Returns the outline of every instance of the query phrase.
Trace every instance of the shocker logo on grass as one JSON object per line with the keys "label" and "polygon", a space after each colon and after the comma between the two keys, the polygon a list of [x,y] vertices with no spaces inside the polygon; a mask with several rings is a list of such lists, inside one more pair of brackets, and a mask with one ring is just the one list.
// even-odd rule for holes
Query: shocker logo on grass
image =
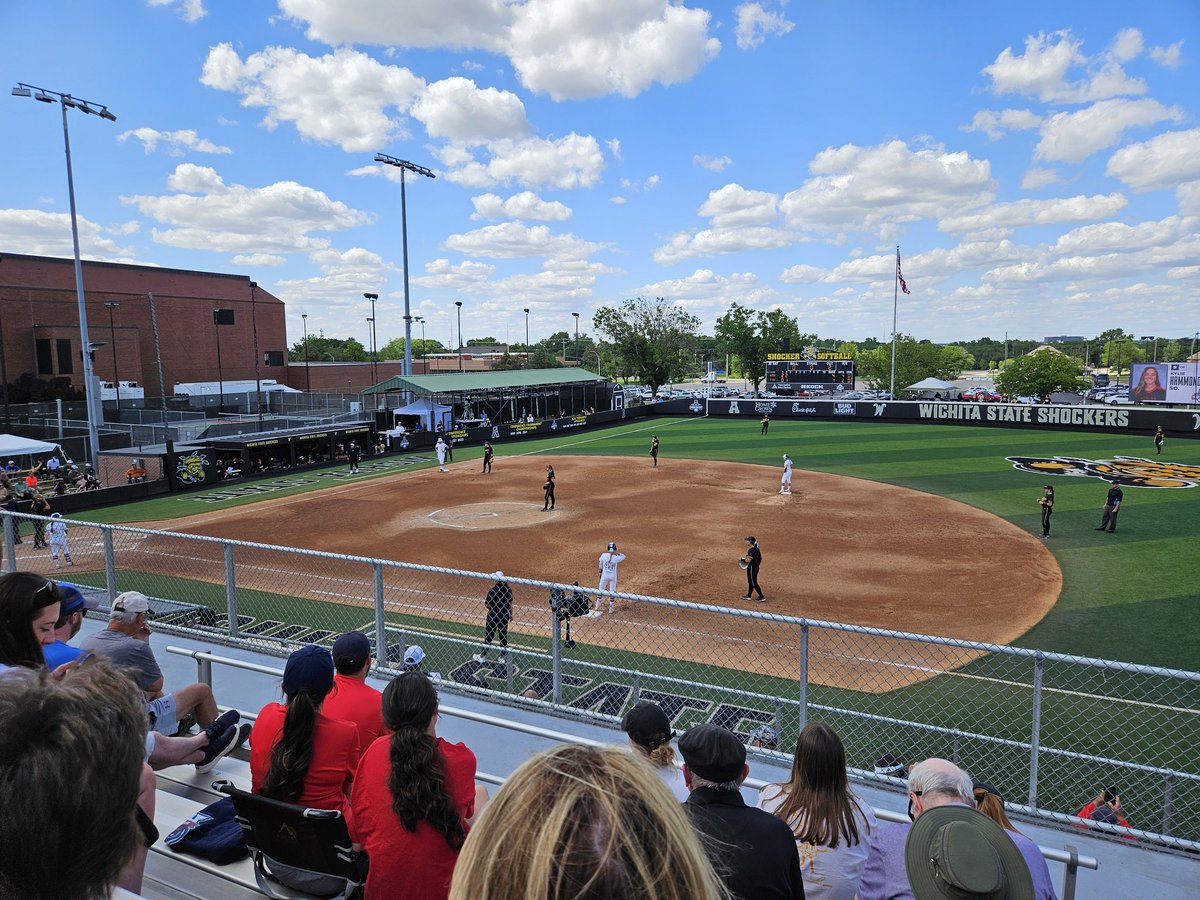
{"label": "shocker logo on grass", "polygon": [[1111,459],[1102,460],[1068,457],[1006,457],[1016,469],[1042,475],[1093,477],[1109,481],[1116,480],[1123,486],[1147,488],[1192,488],[1200,484],[1200,466],[1161,462],[1142,458],[1117,456]]}

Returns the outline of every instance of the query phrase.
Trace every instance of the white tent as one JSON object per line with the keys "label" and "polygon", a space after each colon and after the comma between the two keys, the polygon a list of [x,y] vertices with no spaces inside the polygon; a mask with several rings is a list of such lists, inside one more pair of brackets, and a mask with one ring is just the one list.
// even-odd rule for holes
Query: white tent
{"label": "white tent", "polygon": [[61,456],[61,449],[57,444],[9,434],[0,434],[0,458],[7,459],[18,456],[40,454],[59,453]]}
{"label": "white tent", "polygon": [[[415,399],[406,406],[393,409],[394,422],[397,417],[404,416],[418,417],[421,421],[423,427],[431,431],[435,430],[438,423],[442,423],[445,429],[450,430],[452,422],[452,407],[440,405],[427,398]],[[387,433],[393,437],[399,433],[396,428]]]}
{"label": "white tent", "polygon": [[948,396],[949,392],[957,391],[956,387],[953,383],[944,381],[933,377],[929,377],[909,386],[904,390],[924,394],[929,394],[940,393],[944,396]]}

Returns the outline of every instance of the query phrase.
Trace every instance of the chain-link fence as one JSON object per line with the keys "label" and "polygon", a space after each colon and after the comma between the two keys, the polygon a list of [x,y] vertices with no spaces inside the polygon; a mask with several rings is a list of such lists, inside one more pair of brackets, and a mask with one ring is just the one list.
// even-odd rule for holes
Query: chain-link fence
{"label": "chain-link fence", "polygon": [[[484,601],[497,579],[489,574],[127,527],[70,522],[65,539],[54,537],[48,519],[5,513],[4,567],[66,577],[107,601],[123,590],[139,590],[152,598],[158,628],[285,655],[302,643],[330,644],[340,632],[360,629],[374,640],[378,662],[387,669],[402,668],[406,648],[418,643],[425,651],[424,670],[439,673],[448,691],[484,693],[510,703],[533,697],[562,715],[611,721],[639,699],[660,703],[679,731],[708,720],[729,728],[745,738],[760,723],[774,726],[787,752],[807,719],[825,720],[843,736],[850,766],[868,774],[887,753],[910,763],[935,755],[951,759],[998,788],[1018,811],[1054,820],[1073,814],[1106,786],[1116,786],[1132,825],[1162,844],[1200,851],[1200,673],[1150,667],[623,594],[611,595],[550,581],[505,578],[512,595],[511,622]],[[568,620],[562,614],[577,591],[602,615],[584,614],[582,597]],[[29,539],[41,524],[48,548]]]}

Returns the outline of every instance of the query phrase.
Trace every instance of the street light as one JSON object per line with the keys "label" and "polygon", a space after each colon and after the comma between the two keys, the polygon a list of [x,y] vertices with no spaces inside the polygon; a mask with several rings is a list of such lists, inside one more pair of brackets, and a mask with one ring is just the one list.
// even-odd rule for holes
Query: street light
{"label": "street light", "polygon": [[423,344],[422,349],[421,358],[423,365],[423,374],[428,374],[424,359],[426,350],[425,339],[425,317],[419,316],[413,317],[413,321],[420,323],[422,332],[422,340]]}
{"label": "street light", "polygon": [[1153,341],[1153,355],[1152,362],[1157,362],[1157,342],[1158,338],[1155,336],[1143,336],[1139,339],[1144,342],[1147,341]]}
{"label": "street light", "polygon": [[62,116],[67,174],[77,300],[87,409],[87,422],[92,466],[97,466],[100,447],[94,412],[95,395],[94,374],[89,345],[85,297],[83,283],[75,198],[67,116],[68,106],[86,114],[94,114],[109,121],[116,121],[116,116],[109,111],[107,106],[23,83],[19,83],[12,90],[12,96],[31,98],[47,103],[59,102],[62,108]]}
{"label": "street light", "polygon": [[463,303],[462,301],[454,301],[457,308],[458,346],[458,369],[460,373],[463,372],[463,364],[462,355],[463,343],[461,329],[461,310]]}
{"label": "street light", "polygon": [[372,373],[373,383],[378,383],[376,345],[375,304],[379,297],[377,293],[364,292],[363,296],[371,302],[371,317],[367,320],[370,324],[372,362]]}
{"label": "street light", "polygon": [[108,301],[103,304],[109,312],[110,322],[110,330],[113,362],[114,380],[114,384],[116,392],[117,421],[120,421],[120,403],[118,366],[115,337],[114,310],[120,306],[120,303],[116,301]]}
{"label": "street light", "polygon": [[306,391],[311,393],[311,383],[309,361],[309,349],[306,322],[308,314],[301,314],[302,321],[303,335],[304,358],[306,377]]}
{"label": "street light", "polygon": [[579,351],[579,321],[580,313],[574,311],[572,314],[575,320],[575,352],[574,357],[578,365],[581,361]]}
{"label": "street light", "polygon": [[525,368],[529,367],[530,352],[529,329],[529,308],[524,308],[525,318],[525,324],[526,340],[525,345],[526,349],[525,354]]}
{"label": "street light", "polygon": [[405,170],[431,178],[436,178],[435,174],[428,168],[377,152],[373,160],[399,168],[401,172],[402,226],[404,305],[405,337],[405,352],[403,370],[405,376],[412,376],[411,345],[411,329],[408,252],[406,214]]}

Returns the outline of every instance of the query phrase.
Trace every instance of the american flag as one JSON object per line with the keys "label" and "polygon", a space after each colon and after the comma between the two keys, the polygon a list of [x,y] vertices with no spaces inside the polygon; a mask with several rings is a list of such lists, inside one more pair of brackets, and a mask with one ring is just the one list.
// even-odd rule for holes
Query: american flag
{"label": "american flag", "polygon": [[896,274],[900,288],[905,294],[911,294],[911,293],[902,274],[899,250],[897,248],[897,259]]}

